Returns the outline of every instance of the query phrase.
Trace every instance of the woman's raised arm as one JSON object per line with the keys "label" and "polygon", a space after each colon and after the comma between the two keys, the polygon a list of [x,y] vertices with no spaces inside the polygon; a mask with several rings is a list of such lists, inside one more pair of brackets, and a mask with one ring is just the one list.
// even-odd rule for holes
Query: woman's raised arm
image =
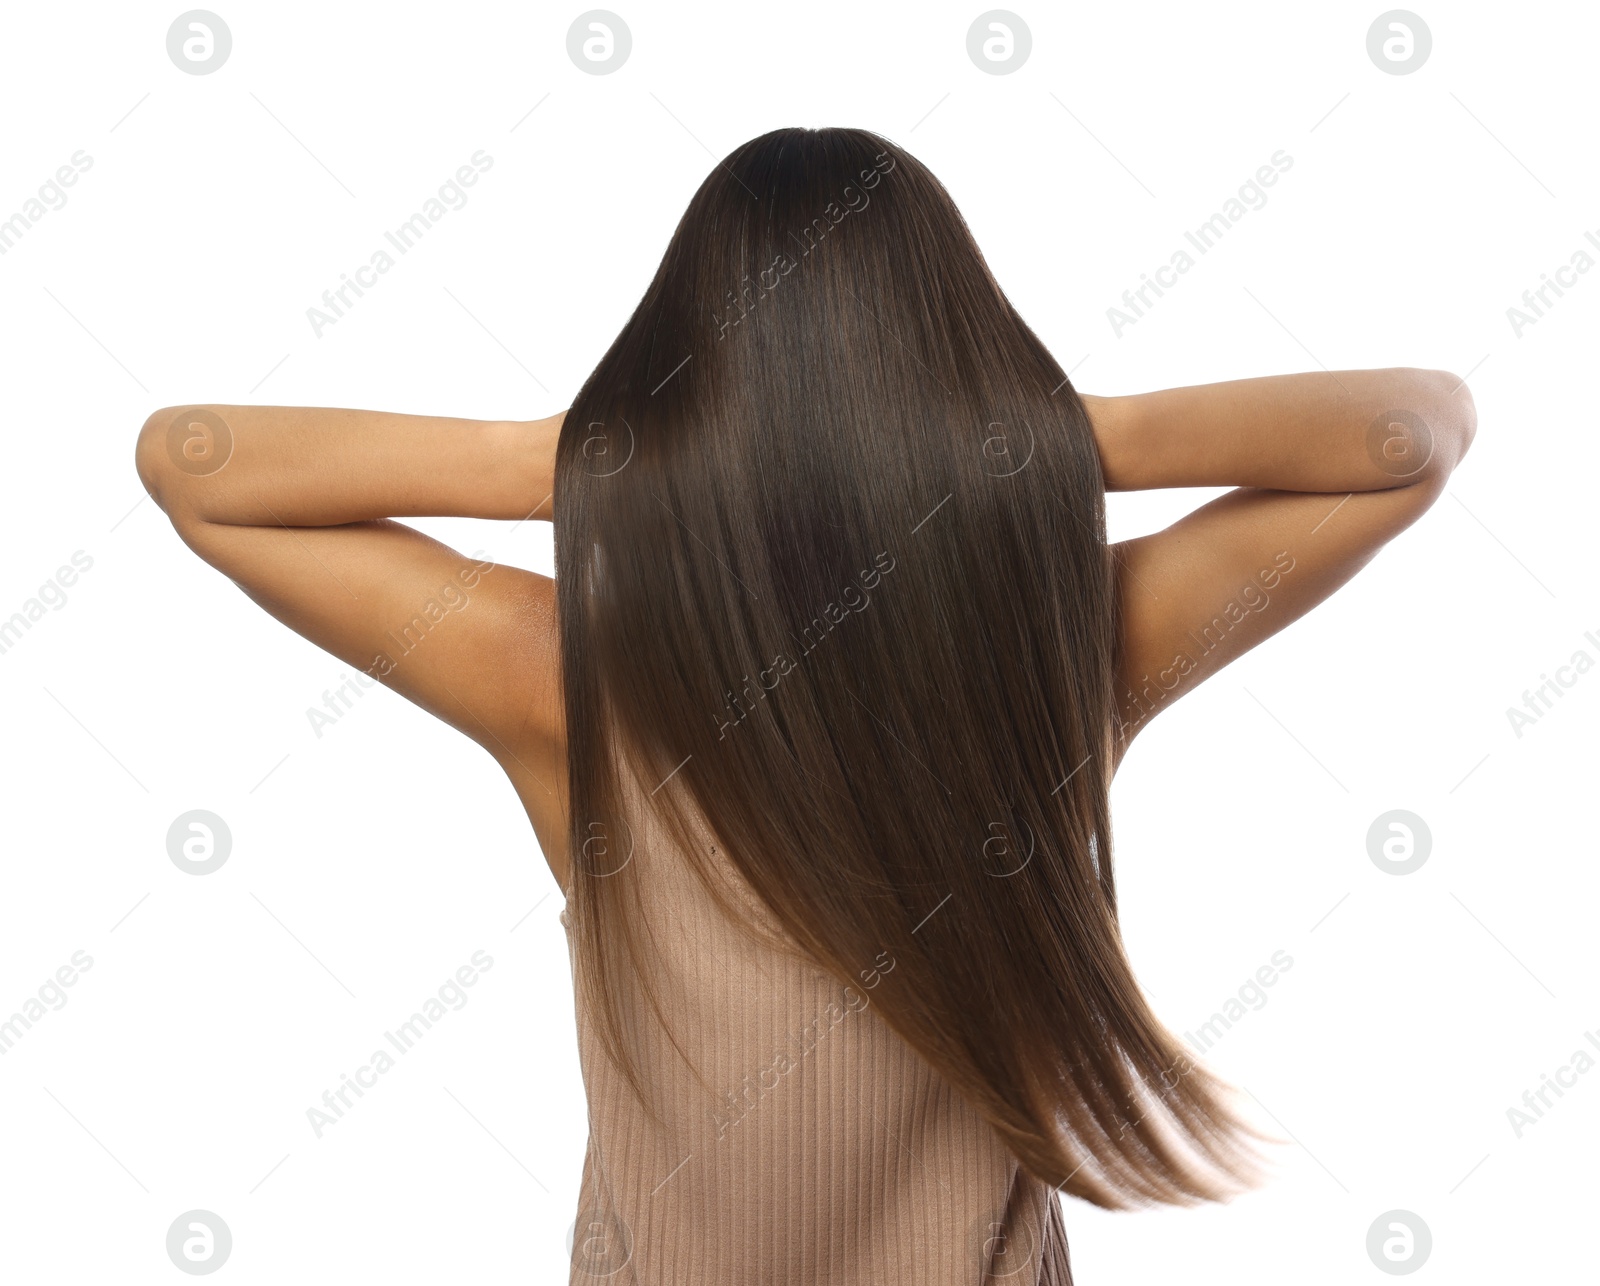
{"label": "woman's raised arm", "polygon": [[422,706],[482,744],[506,770],[525,805],[547,855],[564,852],[558,783],[563,770],[554,584],[545,576],[458,552],[393,519],[397,516],[449,515],[496,519],[549,518],[555,445],[563,416],[528,422],[477,421],[318,408],[195,406],[156,411],[139,434],[135,460],[140,478],[186,544],[276,618],[314,643]]}
{"label": "woman's raised arm", "polygon": [[1119,570],[1121,626],[1119,757],[1137,732],[1181,695],[1327,598],[1432,504],[1472,443],[1476,425],[1475,405],[1462,379],[1444,372],[1396,369],[1313,373],[1234,381],[1114,398],[1086,397],[1108,490],[1217,486],[1237,488],[1162,531],[1112,546]]}
{"label": "woman's raised arm", "polygon": [[500,519],[549,518],[555,444],[563,416],[528,422],[474,420],[327,408],[216,405],[166,408],[150,415],[139,435],[135,462],[146,488],[170,515],[229,525],[325,526],[368,519],[443,515]]}

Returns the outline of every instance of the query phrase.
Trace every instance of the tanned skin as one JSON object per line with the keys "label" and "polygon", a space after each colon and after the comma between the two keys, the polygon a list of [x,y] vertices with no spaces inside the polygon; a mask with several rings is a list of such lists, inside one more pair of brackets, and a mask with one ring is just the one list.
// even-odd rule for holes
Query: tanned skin
{"label": "tanned skin", "polygon": [[[158,409],[139,434],[135,458],[140,478],[186,544],[279,620],[346,663],[363,670],[480,743],[509,775],[560,888],[571,883],[565,808],[565,748],[555,585],[551,578],[509,565],[483,565],[395,520],[421,516],[551,520],[555,446],[565,413],[531,421],[481,421],[338,409],[216,405]],[[1112,733],[1115,762],[1148,722],[1205,679],[1327,598],[1435,502],[1472,443],[1477,415],[1465,382],[1448,373],[1404,368],[1272,376],[1117,397],[1085,396],[1109,491],[1226,486],[1234,489],[1163,530],[1114,545],[1121,603],[1121,726]],[[231,454],[214,473],[185,468],[171,453],[175,421],[220,415],[231,435]],[[468,608],[450,613],[385,673],[373,663],[396,650],[389,635],[462,574],[473,581]],[[1294,568],[1272,581],[1268,606],[1226,618],[1225,607],[1287,551]],[[1197,649],[1194,634],[1221,615],[1229,622]]]}

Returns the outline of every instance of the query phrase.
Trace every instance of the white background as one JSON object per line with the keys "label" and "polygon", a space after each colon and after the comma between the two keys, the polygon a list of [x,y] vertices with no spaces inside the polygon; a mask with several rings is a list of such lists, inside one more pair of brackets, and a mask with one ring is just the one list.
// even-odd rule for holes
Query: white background
{"label": "white background", "polygon": [[[1280,948],[1295,964],[1209,1055],[1267,1126],[1292,1135],[1275,1184],[1224,1207],[1112,1215],[1069,1201],[1066,1220],[1080,1283],[1381,1281],[1364,1248],[1369,1224],[1395,1207],[1421,1215],[1435,1242],[1420,1279],[1465,1283],[1592,1278],[1598,1067],[1517,1137],[1506,1113],[1600,1029],[1593,813],[1595,672],[1518,738],[1505,712],[1596,635],[1593,378],[1600,272],[1590,272],[1519,339],[1505,313],[1600,230],[1594,163],[1600,11],[1586,4],[1419,5],[1434,39],[1426,66],[1394,77],[1369,61],[1365,37],[1382,4],[1022,5],[1034,52],[1014,75],[984,75],[965,52],[981,4],[615,5],[633,32],[632,58],[612,76],[582,74],[565,52],[577,6],[217,4],[234,39],[220,71],[185,75],[166,56],[176,5],[9,6],[0,51],[0,219],[10,217],[80,148],[93,166],[0,260],[4,433],[0,618],[18,609],[80,549],[94,564],[0,661],[6,789],[0,1019],[81,949],[94,965],[0,1060],[0,1278],[18,1283],[179,1281],[163,1241],[180,1212],[214,1210],[234,1233],[226,1281],[563,1281],[586,1129],[558,892],[512,792],[484,752],[381,689],[317,737],[306,714],[348,671],[267,616],[182,546],[134,476],[133,440],[149,411],[180,403],[260,401],[528,419],[562,410],[637,301],[687,200],[717,157],[777,125],[863,125],[911,149],[948,184],[1009,295],[1085,391],[1105,394],[1291,370],[1407,365],[1470,373],[1481,431],[1446,497],[1329,603],[1213,680],[1142,736],[1114,787],[1117,858],[1129,952],[1161,1015],[1178,1033],[1196,1028]],[[479,948],[495,965],[426,1039],[319,1140],[305,1114]],[[1119,339],[1105,313],[1280,148],[1294,165],[1219,246]],[[305,314],[480,148],[494,165],[424,241],[319,338]],[[195,807],[222,815],[235,843],[225,867],[196,879],[167,859],[167,826]],[[1368,860],[1367,826],[1393,807],[1418,812],[1434,836],[1427,865],[1398,878]],[[548,527],[422,522],[458,547],[549,571]],[[1115,497],[1114,537],[1160,526],[1210,493]]]}

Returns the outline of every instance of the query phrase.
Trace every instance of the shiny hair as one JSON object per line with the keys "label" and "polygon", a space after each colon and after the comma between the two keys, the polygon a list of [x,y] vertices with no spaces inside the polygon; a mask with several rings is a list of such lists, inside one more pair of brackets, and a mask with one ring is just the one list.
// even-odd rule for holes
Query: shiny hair
{"label": "shiny hair", "polygon": [[630,968],[652,992],[637,953],[640,909],[601,839],[626,824],[625,773],[657,788],[647,797],[709,889],[716,886],[690,836],[698,818],[795,944],[847,983],[888,952],[894,963],[872,992],[877,1013],[990,1122],[1022,1165],[1038,1179],[1106,1208],[1221,1199],[1254,1180],[1253,1130],[1150,1010],[1125,955],[1118,924],[1108,797],[1118,613],[1100,464],[1087,413],[1064,371],[1005,297],[945,187],[906,151],[867,130],[789,128],[748,141],[715,167],[692,198],[641,301],[566,413],[557,453],[554,512],[568,784],[576,979],[608,1050],[643,1097],[644,1082],[629,1052],[618,982]]}

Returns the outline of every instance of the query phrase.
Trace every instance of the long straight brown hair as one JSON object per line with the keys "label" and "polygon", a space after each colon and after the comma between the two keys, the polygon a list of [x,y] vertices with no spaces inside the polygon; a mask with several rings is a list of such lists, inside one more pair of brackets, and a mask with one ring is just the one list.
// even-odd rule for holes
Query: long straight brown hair
{"label": "long straight brown hair", "polygon": [[608,1050],[643,1097],[647,1086],[629,1050],[621,981],[629,969],[655,999],[637,952],[641,913],[620,854],[629,841],[623,774],[632,773],[709,888],[690,830],[696,817],[801,950],[847,984],[884,965],[872,995],[880,1016],[981,1112],[1034,1177],[1104,1207],[1220,1199],[1257,1180],[1254,1132],[1148,1008],[1124,953],[1117,918],[1108,796],[1118,618],[1099,460],[1084,407],[1060,366],[1004,296],[945,187],[906,151],[864,130],[788,128],[750,140],[714,168],[693,197],[642,300],[567,412],[557,451],[554,516],[568,762],[575,980]]}

